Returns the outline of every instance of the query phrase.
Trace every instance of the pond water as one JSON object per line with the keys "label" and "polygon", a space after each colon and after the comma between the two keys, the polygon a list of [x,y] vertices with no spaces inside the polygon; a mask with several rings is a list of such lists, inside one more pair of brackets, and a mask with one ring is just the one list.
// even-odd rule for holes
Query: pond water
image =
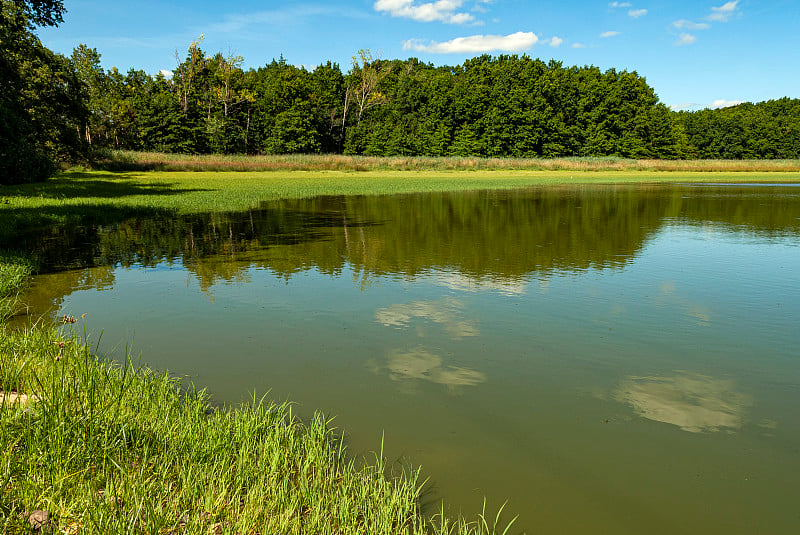
{"label": "pond water", "polygon": [[506,510],[520,515],[514,530],[532,533],[725,533],[800,533],[800,186],[556,187],[446,194],[323,198],[265,203],[251,211],[100,221],[85,227],[31,230],[19,242],[40,252],[48,268],[24,295],[32,314],[85,314],[103,353],[122,356],[127,343],[151,366],[189,377],[220,402],[236,403],[256,392],[294,401],[301,416],[319,409],[336,416],[335,425],[346,430],[350,451],[356,455],[378,449],[384,432],[387,458],[423,466],[430,483],[424,499],[435,509],[442,499],[468,514],[478,513],[485,495],[491,512],[507,500]]}

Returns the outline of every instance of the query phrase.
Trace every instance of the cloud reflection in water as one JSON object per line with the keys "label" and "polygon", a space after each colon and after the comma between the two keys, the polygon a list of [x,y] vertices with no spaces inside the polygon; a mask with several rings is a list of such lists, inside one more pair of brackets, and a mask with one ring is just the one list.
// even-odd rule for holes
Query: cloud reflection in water
{"label": "cloud reflection in water", "polygon": [[422,348],[418,348],[410,351],[395,351],[390,353],[388,360],[388,368],[391,379],[396,381],[409,380],[425,380],[450,387],[473,386],[485,382],[486,378],[485,374],[467,368],[450,366],[444,366],[441,357]]}
{"label": "cloud reflection in water", "polygon": [[520,296],[527,293],[527,281],[521,278],[485,277],[475,277],[454,272],[452,273],[443,273],[435,277],[437,283],[452,290],[473,293],[484,291],[494,291],[502,295],[509,296]]}
{"label": "cloud reflection in water", "polygon": [[707,431],[737,430],[742,427],[745,410],[753,403],[750,397],[734,390],[734,381],[716,379],[703,375],[687,373],[680,373],[674,376],[650,377],[640,377],[630,376],[622,380],[614,394],[616,400],[631,405],[638,414],[648,419],[678,426],[682,430],[695,433]]}
{"label": "cloud reflection in water", "polygon": [[426,319],[442,325],[450,336],[454,338],[474,337],[479,335],[479,328],[472,322],[464,320],[459,317],[462,313],[464,306],[459,300],[449,298],[435,301],[418,301],[406,304],[397,304],[384,308],[378,309],[375,314],[376,320],[386,326],[407,327],[414,318]]}

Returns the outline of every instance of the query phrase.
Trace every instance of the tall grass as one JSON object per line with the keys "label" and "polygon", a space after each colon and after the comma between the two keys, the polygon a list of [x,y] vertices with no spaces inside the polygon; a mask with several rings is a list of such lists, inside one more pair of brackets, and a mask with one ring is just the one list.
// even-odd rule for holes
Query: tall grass
{"label": "tall grass", "polygon": [[9,316],[15,312],[18,302],[18,293],[34,270],[34,262],[30,257],[20,253],[16,253],[0,251],[0,322],[4,321]]}
{"label": "tall grass", "polygon": [[356,534],[493,533],[502,525],[498,518],[488,517],[483,512],[475,522],[448,519],[443,513],[427,519],[419,508],[422,483],[417,469],[389,467],[379,449],[371,463],[351,458],[326,417],[318,413],[305,423],[292,414],[292,405],[253,398],[251,403],[232,408],[213,408],[205,392],[182,387],[180,380],[131,363],[112,365],[93,356],[83,336],[43,325],[16,332],[0,326],[0,390],[28,394],[28,403],[0,401],[0,531],[10,534],[30,532],[28,516],[37,509],[51,512],[52,532],[89,534],[126,533]]}
{"label": "tall grass", "polygon": [[363,156],[328,154],[310,155],[194,155],[123,151],[109,151],[96,161],[98,167],[109,170],[206,171],[380,171],[390,170],[411,171],[429,170],[438,171],[448,170],[467,171],[508,170],[562,171],[639,171],[790,172],[800,171],[800,160],[675,160],[631,159],[615,157],[514,158],[396,156],[390,157]]}

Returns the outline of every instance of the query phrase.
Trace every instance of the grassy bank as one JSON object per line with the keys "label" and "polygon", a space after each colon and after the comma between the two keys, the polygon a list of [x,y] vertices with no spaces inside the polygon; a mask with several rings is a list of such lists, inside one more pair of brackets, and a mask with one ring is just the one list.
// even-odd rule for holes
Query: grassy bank
{"label": "grassy bank", "polygon": [[25,283],[34,270],[34,263],[31,258],[21,253],[14,253],[0,250],[0,324],[9,316],[14,313],[17,307],[17,296],[19,291]]}
{"label": "grassy bank", "polygon": [[626,184],[692,182],[800,182],[800,172],[722,172],[580,171],[486,170],[466,171],[343,171],[245,172],[133,172],[77,171],[66,172],[44,183],[0,187],[0,235],[12,236],[16,228],[58,221],[76,222],[95,213],[120,216],[135,215],[150,211],[175,211],[179,212],[244,210],[257,206],[263,201],[284,198],[305,198],[321,195],[364,195],[525,187],[536,185],[589,184]]}
{"label": "grassy bank", "polygon": [[332,533],[492,533],[493,522],[449,522],[438,517],[426,521],[419,508],[422,485],[415,470],[391,470],[378,452],[371,463],[359,463],[349,457],[324,416],[318,414],[305,423],[293,417],[290,404],[276,404],[263,400],[231,409],[212,409],[204,393],[182,390],[179,381],[145,368],[135,369],[132,365],[114,366],[94,358],[85,344],[69,330],[40,326],[19,333],[0,328],[0,387],[4,393],[26,393],[27,403],[8,397],[0,406],[0,526],[3,533],[28,533],[31,511],[49,511],[53,532],[84,533]]}
{"label": "grassy bank", "polygon": [[380,157],[326,154],[318,155],[268,155],[258,156],[236,155],[194,155],[123,151],[110,151],[95,162],[100,168],[117,171],[446,171],[497,171],[520,170],[543,171],[575,171],[718,172],[800,172],[800,160],[670,160],[632,159],[612,157],[522,158],[434,157],[410,156]]}

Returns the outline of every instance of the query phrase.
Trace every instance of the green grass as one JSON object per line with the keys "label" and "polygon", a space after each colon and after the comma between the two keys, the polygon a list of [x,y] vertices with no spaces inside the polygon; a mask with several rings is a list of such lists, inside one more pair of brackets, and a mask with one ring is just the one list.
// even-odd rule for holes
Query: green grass
{"label": "green grass", "polygon": [[693,182],[800,182],[800,172],[688,172],[618,171],[553,171],[507,170],[447,171],[428,170],[424,171],[364,171],[224,172],[135,172],[75,171],[63,173],[45,183],[0,187],[0,217],[5,217],[3,229],[12,229],[11,225],[33,225],[39,216],[32,212],[43,209],[54,217],[72,215],[75,210],[109,209],[120,212],[139,210],[174,210],[182,212],[218,210],[240,210],[257,206],[262,201],[280,198],[301,198],[323,195],[383,194],[524,187],[534,185]]}
{"label": "green grass", "polygon": [[30,532],[24,527],[31,510],[50,510],[60,531],[77,528],[81,534],[134,533],[226,533],[307,533],[354,534],[493,533],[500,520],[479,515],[477,521],[451,520],[441,515],[426,519],[419,508],[423,484],[416,469],[388,466],[379,449],[371,462],[351,458],[326,417],[318,413],[304,423],[293,415],[291,405],[259,399],[235,408],[212,408],[204,392],[181,388],[181,381],[145,368],[135,368],[128,359],[125,365],[114,365],[94,358],[88,346],[71,332],[60,332],[54,327],[38,326],[15,332],[0,326],[0,390],[34,395],[39,401],[0,404],[0,531],[9,534]]}
{"label": "green grass", "polygon": [[25,284],[27,280],[34,271],[34,263],[32,259],[24,254],[0,251],[0,323],[15,312],[18,304],[17,297],[20,290]]}
{"label": "green grass", "polygon": [[9,297],[19,290],[33,271],[33,263],[31,259],[22,254],[17,254],[5,252],[0,252],[0,298]]}

